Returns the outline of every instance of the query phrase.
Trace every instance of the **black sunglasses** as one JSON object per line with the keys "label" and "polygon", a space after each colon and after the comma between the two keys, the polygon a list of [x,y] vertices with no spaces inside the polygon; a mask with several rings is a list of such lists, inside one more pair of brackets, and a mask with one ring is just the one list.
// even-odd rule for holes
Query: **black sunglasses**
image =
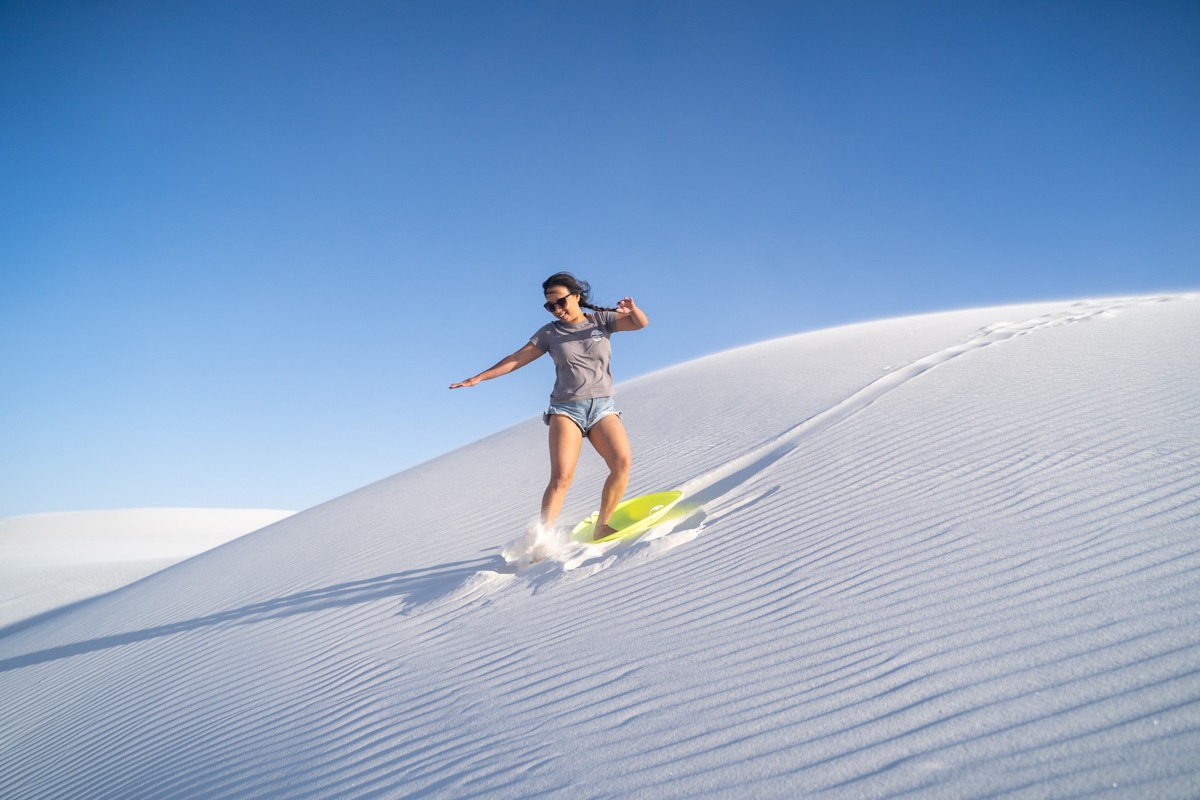
{"label": "black sunglasses", "polygon": [[548,301],[543,304],[545,309],[550,312],[552,312],[556,309],[564,309],[568,298],[572,296],[571,293],[553,301]]}

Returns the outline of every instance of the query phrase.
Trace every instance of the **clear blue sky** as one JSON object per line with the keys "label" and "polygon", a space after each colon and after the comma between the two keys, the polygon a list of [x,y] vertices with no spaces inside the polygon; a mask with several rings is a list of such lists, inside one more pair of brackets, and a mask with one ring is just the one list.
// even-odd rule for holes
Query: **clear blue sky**
{"label": "clear blue sky", "polygon": [[149,506],[308,507],[539,414],[553,382],[549,359],[469,391],[445,388],[520,346],[545,321],[539,282],[561,268],[591,281],[601,303],[632,295],[651,317],[651,328],[615,339],[617,381],[741,344],[850,322],[995,303],[1196,289],[1200,284],[1200,5],[1195,2],[702,2],[482,2],[160,2],[0,2],[0,514]]}

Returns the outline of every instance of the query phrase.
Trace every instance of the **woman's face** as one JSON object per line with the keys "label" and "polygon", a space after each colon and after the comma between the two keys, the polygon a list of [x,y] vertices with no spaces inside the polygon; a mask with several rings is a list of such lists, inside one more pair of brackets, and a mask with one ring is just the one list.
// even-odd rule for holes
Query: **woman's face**
{"label": "woman's face", "polygon": [[569,320],[577,317],[580,312],[578,295],[571,294],[567,288],[562,286],[552,286],[545,291],[546,306],[548,311],[558,318],[564,320]]}

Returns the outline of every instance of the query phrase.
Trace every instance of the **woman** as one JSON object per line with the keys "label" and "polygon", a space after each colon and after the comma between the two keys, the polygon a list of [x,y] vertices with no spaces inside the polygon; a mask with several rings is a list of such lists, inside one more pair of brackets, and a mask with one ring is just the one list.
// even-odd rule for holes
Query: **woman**
{"label": "woman", "polygon": [[542,418],[549,427],[551,477],[542,499],[541,523],[548,528],[556,520],[573,477],[584,438],[588,439],[610,469],[604,485],[594,538],[599,539],[616,532],[608,523],[626,488],[631,464],[630,445],[619,413],[612,402],[613,384],[610,368],[610,335],[617,331],[639,330],[649,324],[646,314],[627,296],[614,309],[595,306],[589,302],[590,285],[562,271],[544,281],[545,308],[557,319],[538,330],[526,345],[476,376],[451,385],[451,389],[474,386],[482,381],[505,375],[549,352],[555,364],[556,378],[550,406]]}

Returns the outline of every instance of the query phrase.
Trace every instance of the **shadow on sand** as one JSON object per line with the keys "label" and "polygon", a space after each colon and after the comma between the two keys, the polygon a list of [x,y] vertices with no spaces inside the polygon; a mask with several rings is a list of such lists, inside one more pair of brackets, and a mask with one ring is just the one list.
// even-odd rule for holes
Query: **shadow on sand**
{"label": "shadow on sand", "polygon": [[456,562],[429,568],[412,570],[305,591],[204,616],[125,633],[120,633],[62,645],[0,660],[0,673],[162,637],[224,625],[242,625],[386,599],[402,600],[409,605],[420,605],[434,601],[459,588],[473,575],[482,570],[494,570],[505,562],[498,555],[489,558]]}

